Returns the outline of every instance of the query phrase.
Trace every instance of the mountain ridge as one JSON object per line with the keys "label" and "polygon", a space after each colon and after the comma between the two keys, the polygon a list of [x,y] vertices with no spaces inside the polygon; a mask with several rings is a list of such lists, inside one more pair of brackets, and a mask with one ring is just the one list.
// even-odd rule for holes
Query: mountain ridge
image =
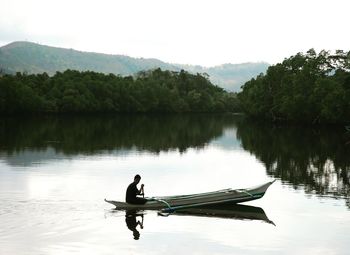
{"label": "mountain ridge", "polygon": [[266,71],[269,65],[268,63],[264,62],[234,64],[226,63],[221,65],[210,67],[205,67],[198,65],[192,65],[168,63],[155,58],[136,58],[125,55],[90,52],[52,46],[43,45],[31,42],[23,41],[16,41],[0,47],[0,71],[7,73],[26,72],[32,74],[47,72],[49,75],[53,75],[58,71],[62,72],[68,69],[72,69],[82,71],[94,71],[108,74],[111,73],[124,76],[129,75],[133,75],[138,72],[151,69],[159,68],[172,71],[179,71],[182,69],[194,73],[207,73],[213,83],[229,91],[239,91],[241,85],[257,75]]}

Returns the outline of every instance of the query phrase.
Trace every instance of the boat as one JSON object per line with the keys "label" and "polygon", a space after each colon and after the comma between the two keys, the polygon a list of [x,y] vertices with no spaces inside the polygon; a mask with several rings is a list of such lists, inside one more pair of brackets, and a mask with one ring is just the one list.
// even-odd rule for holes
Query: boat
{"label": "boat", "polygon": [[177,210],[195,207],[208,205],[229,204],[234,204],[259,199],[263,197],[268,187],[276,180],[257,186],[246,189],[226,189],[210,192],[193,194],[185,195],[169,196],[157,197],[146,197],[147,201],[144,205],[136,204],[129,204],[129,203],[105,199],[105,202],[109,203],[113,205],[118,209],[123,209],[127,210],[131,209],[152,210],[161,210],[164,212],[171,212]]}

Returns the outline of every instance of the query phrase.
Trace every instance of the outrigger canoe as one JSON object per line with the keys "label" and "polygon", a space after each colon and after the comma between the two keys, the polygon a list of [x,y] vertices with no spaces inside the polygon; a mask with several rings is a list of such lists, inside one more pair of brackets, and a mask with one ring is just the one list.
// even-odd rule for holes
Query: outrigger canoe
{"label": "outrigger canoe", "polygon": [[161,210],[165,212],[173,211],[181,209],[194,207],[208,205],[227,204],[234,204],[258,199],[263,197],[265,193],[268,188],[275,180],[258,186],[246,189],[225,189],[212,192],[192,194],[186,195],[170,196],[156,197],[146,197],[147,201],[144,205],[135,204],[131,204],[124,202],[109,200],[105,199],[106,202],[116,206],[116,209],[123,209],[127,210],[131,209],[148,210]]}

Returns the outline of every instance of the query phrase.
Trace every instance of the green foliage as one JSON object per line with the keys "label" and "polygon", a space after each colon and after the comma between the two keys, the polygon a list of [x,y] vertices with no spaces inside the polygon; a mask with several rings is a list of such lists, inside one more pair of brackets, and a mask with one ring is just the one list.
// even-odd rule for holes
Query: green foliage
{"label": "green foliage", "polygon": [[18,73],[14,75],[3,75],[0,79],[0,113],[8,114],[30,112],[28,113],[40,112],[71,113],[94,112],[216,112],[239,111],[239,104],[235,94],[227,92],[220,88],[211,84],[208,78],[199,74],[193,75],[184,71],[178,72],[163,71],[159,68],[151,71],[140,72],[136,77],[127,76],[127,77],[116,76],[112,74],[107,75],[89,71],[83,72],[68,70],[62,73],[58,72],[50,78],[47,74],[29,75]]}
{"label": "green foliage", "polygon": [[350,52],[347,53],[339,50],[333,55],[326,51],[322,51],[318,54],[312,49],[305,54],[300,53],[285,60],[283,62],[268,68],[266,75],[262,74],[246,83],[242,88],[242,92],[238,94],[244,110],[248,115],[273,120],[288,121],[310,123],[335,123],[348,122],[350,118]]}

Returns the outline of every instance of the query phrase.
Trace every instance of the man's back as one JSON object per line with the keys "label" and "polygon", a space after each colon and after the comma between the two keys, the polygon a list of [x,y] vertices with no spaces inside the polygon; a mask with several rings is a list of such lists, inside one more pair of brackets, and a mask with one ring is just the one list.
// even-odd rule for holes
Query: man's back
{"label": "man's back", "polygon": [[137,186],[135,185],[138,185],[134,182],[130,184],[129,185],[126,192],[126,202],[129,203],[133,203],[136,199],[138,192]]}

